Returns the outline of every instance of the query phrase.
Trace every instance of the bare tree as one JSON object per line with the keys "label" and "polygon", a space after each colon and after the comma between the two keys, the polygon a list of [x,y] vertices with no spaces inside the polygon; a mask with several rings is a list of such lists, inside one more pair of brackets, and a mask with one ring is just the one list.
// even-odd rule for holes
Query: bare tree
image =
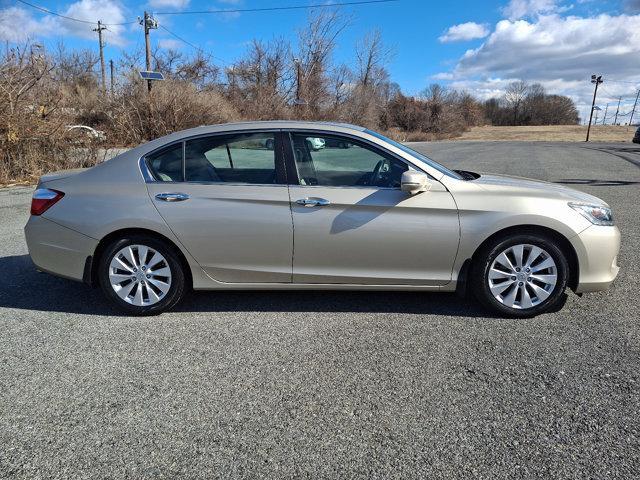
{"label": "bare tree", "polygon": [[505,94],[505,100],[507,104],[511,109],[513,113],[513,125],[518,125],[518,117],[522,104],[527,96],[528,86],[526,82],[522,81],[516,81],[508,85]]}

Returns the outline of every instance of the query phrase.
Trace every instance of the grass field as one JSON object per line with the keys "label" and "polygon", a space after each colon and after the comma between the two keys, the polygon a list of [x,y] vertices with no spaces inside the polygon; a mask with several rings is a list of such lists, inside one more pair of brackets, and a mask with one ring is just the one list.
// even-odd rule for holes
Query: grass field
{"label": "grass field", "polygon": [[[579,125],[557,125],[552,126],[490,126],[474,127],[454,140],[493,141],[570,141],[583,142],[586,137],[587,127]],[[613,142],[630,142],[637,127],[605,125],[600,125],[591,127],[590,141]]]}

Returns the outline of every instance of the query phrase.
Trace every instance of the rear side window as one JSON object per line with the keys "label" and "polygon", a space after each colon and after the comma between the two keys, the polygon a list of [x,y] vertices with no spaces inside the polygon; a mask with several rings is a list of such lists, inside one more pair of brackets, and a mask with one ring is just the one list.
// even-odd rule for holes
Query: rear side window
{"label": "rear side window", "polygon": [[255,184],[271,184],[276,183],[275,150],[275,138],[274,133],[259,133],[211,136],[187,141],[185,148],[185,162],[186,180],[196,182],[219,182]]}
{"label": "rear side window", "polygon": [[165,149],[147,156],[146,161],[149,169],[157,181],[175,182],[179,182],[183,181],[183,171],[182,167],[183,151],[182,143],[178,143]]}

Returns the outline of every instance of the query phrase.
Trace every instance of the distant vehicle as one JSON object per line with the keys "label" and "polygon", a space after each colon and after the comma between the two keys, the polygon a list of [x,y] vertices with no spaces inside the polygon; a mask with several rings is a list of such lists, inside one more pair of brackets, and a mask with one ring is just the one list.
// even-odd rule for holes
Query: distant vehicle
{"label": "distant vehicle", "polygon": [[314,151],[317,151],[322,149],[325,148],[326,142],[324,138],[316,137],[307,137],[306,141],[310,149]]}
{"label": "distant vehicle", "polygon": [[640,125],[637,129],[632,141],[634,142],[632,143],[639,143],[640,145]]}
{"label": "distant vehicle", "polygon": [[[464,292],[467,286],[483,304],[506,316],[530,317],[560,306],[567,287],[579,293],[605,290],[617,276],[620,239],[609,205],[594,196],[556,184],[518,178],[449,169],[395,141],[362,127],[316,122],[272,121],[219,125],[178,132],[144,144],[89,169],[43,175],[33,195],[30,218],[25,229],[29,253],[40,270],[101,287],[108,299],[131,315],[154,314],[173,307],[191,287],[196,290],[333,289],[371,290],[392,302],[402,302],[405,297],[390,295],[389,290]],[[315,151],[309,146],[324,147],[328,141],[349,143],[349,148]],[[267,140],[273,140],[274,150],[266,149]]]}
{"label": "distant vehicle", "polygon": [[106,141],[106,136],[105,132],[95,129],[89,126],[83,125],[70,125],[66,127],[66,132],[77,133],[96,140],[102,141]]}
{"label": "distant vehicle", "polygon": [[348,148],[351,144],[348,142],[344,140],[336,138],[326,138],[325,141],[325,147],[328,148],[339,148],[344,149]]}

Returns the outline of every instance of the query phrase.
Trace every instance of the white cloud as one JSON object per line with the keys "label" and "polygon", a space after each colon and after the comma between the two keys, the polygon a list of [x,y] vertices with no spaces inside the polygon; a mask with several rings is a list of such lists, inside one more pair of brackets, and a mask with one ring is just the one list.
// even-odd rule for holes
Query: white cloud
{"label": "white cloud", "polygon": [[538,82],[543,84],[549,92],[570,95],[580,106],[589,105],[593,91],[590,79],[592,73],[602,74],[606,80],[600,95],[612,97],[616,95],[635,96],[635,89],[640,87],[637,60],[640,56],[640,15],[623,15],[613,16],[603,15],[585,18],[573,16],[543,15],[531,21],[523,20],[502,20],[496,25],[495,29],[480,47],[467,51],[458,61],[454,69],[447,73],[452,74],[451,86],[466,89],[480,96],[491,96],[493,92],[500,94],[510,80],[521,79],[531,83]]}
{"label": "white cloud", "polygon": [[505,7],[502,10],[503,15],[509,19],[514,20],[526,17],[530,17],[544,14],[555,13],[567,7],[559,7],[557,0],[510,0],[509,4]]}
{"label": "white cloud", "polygon": [[123,45],[125,41],[124,37],[125,27],[121,25],[108,25],[126,22],[129,18],[125,17],[124,8],[118,0],[81,0],[71,4],[68,8],[60,13],[66,16],[97,23],[94,24],[79,22],[52,16],[34,16],[33,11],[17,7],[10,7],[0,11],[0,39],[15,42],[59,35],[67,35],[92,40],[96,39],[96,34],[93,30],[97,25],[98,20],[107,25],[107,30],[103,31],[104,42],[115,45]]}
{"label": "white cloud", "polygon": [[[100,20],[103,24],[116,24],[125,22],[130,19],[125,18],[124,8],[120,2],[116,0],[80,0],[71,4],[63,14],[67,16],[83,20],[94,21]],[[96,28],[91,25],[62,19],[60,21],[67,33],[81,38],[90,39],[94,39],[96,34],[91,29]],[[117,45],[121,45],[125,43],[123,36],[124,30],[124,26],[118,25],[109,25],[103,33],[105,41]]]}
{"label": "white cloud", "polygon": [[[12,42],[22,42],[29,39],[34,39],[41,36],[43,32],[54,31],[57,26],[56,22],[50,17],[45,17],[40,21],[33,18],[28,10],[18,7],[10,7],[0,11],[0,40]],[[18,24],[21,28],[15,28]]]}
{"label": "white cloud", "polygon": [[483,38],[487,36],[490,33],[486,25],[479,24],[474,22],[468,22],[451,26],[443,35],[439,37],[439,41],[443,43],[447,42],[464,41]]}
{"label": "white cloud", "polygon": [[178,9],[182,9],[188,6],[191,0],[149,0],[149,5],[153,8],[165,8]]}

